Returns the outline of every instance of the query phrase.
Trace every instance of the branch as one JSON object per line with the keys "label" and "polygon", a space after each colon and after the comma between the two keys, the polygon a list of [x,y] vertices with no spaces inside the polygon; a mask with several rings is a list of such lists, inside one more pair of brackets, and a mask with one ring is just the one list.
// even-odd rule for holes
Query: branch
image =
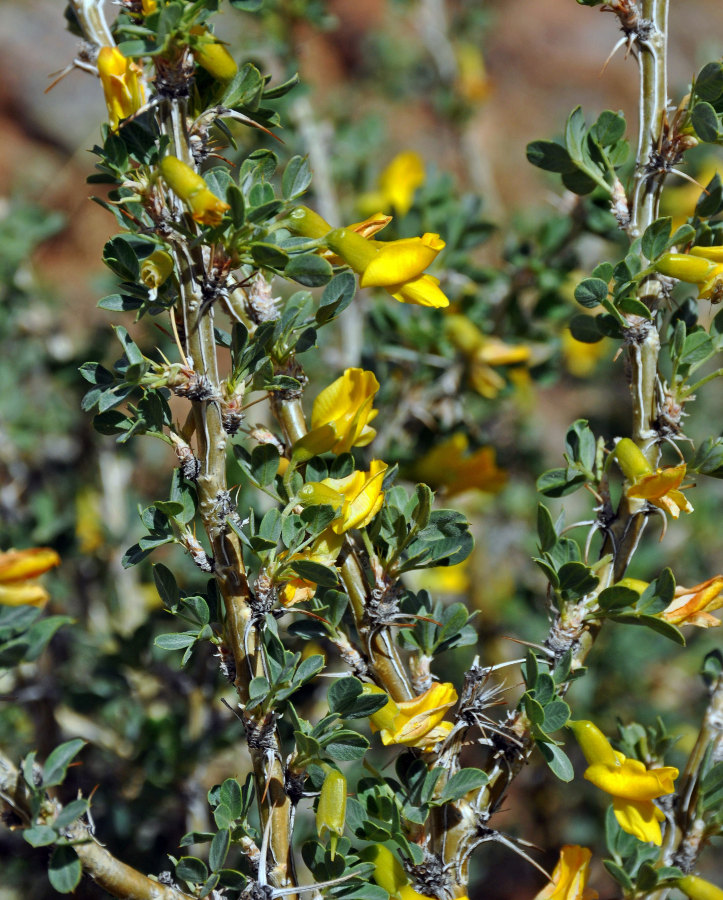
{"label": "branch", "polygon": [[[87,825],[79,820],[69,826],[64,835],[72,844],[87,874],[101,887],[113,896],[125,900],[194,900],[189,895],[173,887],[161,884],[117,859],[96,841],[89,832]],[[21,773],[5,755],[0,752],[0,796],[16,815],[23,820],[25,828],[32,823],[30,796]],[[52,800],[54,818],[63,809],[62,805]]]}

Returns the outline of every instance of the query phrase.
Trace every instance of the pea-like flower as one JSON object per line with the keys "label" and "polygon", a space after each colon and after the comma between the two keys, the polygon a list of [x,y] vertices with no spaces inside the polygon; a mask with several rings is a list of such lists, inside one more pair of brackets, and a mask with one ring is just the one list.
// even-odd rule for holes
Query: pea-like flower
{"label": "pea-like flower", "polygon": [[676,587],[673,601],[669,605],[659,616],[674,625],[692,625],[703,628],[720,626],[721,621],[709,613],[723,607],[723,575],[718,575],[690,588],[680,586]]}
{"label": "pea-like flower", "polygon": [[10,550],[0,554],[0,604],[11,606],[30,605],[38,607],[43,606],[49,598],[48,592],[35,579],[60,563],[60,558],[56,552],[50,548],[30,548],[23,550]]}
{"label": "pea-like flower", "polygon": [[168,154],[160,161],[160,171],[167,184],[188,208],[195,222],[202,224],[215,226],[221,223],[224,213],[229,209],[229,205],[213,194],[202,177],[188,165],[176,157]]}
{"label": "pea-like flower", "polygon": [[161,248],[157,248],[142,261],[140,268],[140,279],[151,293],[151,298],[154,300],[157,294],[157,289],[166,281],[173,271],[174,267],[174,262],[170,254]]}
{"label": "pea-like flower", "polygon": [[297,233],[313,239],[323,239],[333,254],[359,274],[361,287],[382,287],[400,302],[439,308],[448,306],[449,300],[439,287],[439,280],[425,273],[425,269],[433,262],[445,244],[436,233],[426,233],[420,237],[384,242],[367,239],[371,230],[378,231],[387,224],[388,218],[379,214],[364,222],[345,228],[333,229],[317,214],[305,207],[297,207],[288,218],[289,227]]}
{"label": "pea-like flower", "polygon": [[372,408],[375,394],[379,389],[379,384],[373,373],[359,368],[348,368],[343,375],[319,393],[314,402],[311,419],[311,430],[295,445],[295,451],[303,449],[305,453],[315,455],[329,450],[337,454],[348,452],[353,446],[367,446],[377,434],[369,424],[377,415],[377,411]]}
{"label": "pea-like flower", "polygon": [[622,753],[614,750],[600,730],[591,721],[580,720],[569,723],[589,765],[584,774],[585,778],[599,788],[612,796],[615,818],[622,829],[642,841],[660,846],[663,840],[659,823],[665,819],[663,812],[653,803],[654,799],[674,791],[674,781],[678,774],[678,769],[674,767],[647,768],[641,761],[625,757]]}
{"label": "pea-like flower", "polygon": [[455,434],[433,447],[415,463],[413,470],[415,477],[433,487],[443,487],[448,497],[472,489],[491,493],[498,492],[507,483],[507,472],[497,466],[495,459],[495,450],[491,447],[483,447],[468,454],[468,438],[462,433]]}
{"label": "pea-like flower", "polygon": [[377,190],[361,196],[358,201],[362,212],[378,208],[392,208],[397,215],[404,216],[412,206],[415,191],[425,180],[425,169],[423,159],[415,151],[403,151],[395,156],[379,176]]}
{"label": "pea-like flower", "polygon": [[[396,702],[390,698],[387,704],[370,717],[372,731],[379,731],[383,745],[398,744],[429,750],[448,735],[452,728],[452,723],[442,721],[448,709],[458,701],[457,693],[452,683],[435,683],[424,693],[408,701]],[[365,693],[384,693],[381,689],[375,685],[364,685]]]}
{"label": "pea-like flower", "polygon": [[599,893],[586,886],[589,874],[589,866],[592,854],[588,848],[576,845],[566,845],[561,848],[559,860],[551,876],[551,882],[536,895],[534,900],[597,900]]}
{"label": "pea-like flower", "polygon": [[103,89],[112,131],[117,131],[121,120],[128,118],[140,109],[144,102],[144,91],[140,76],[142,72],[141,68],[129,58],[125,57],[117,47],[105,46],[100,49],[97,60],[97,68]]}
{"label": "pea-like flower", "polygon": [[664,253],[653,265],[654,269],[664,275],[699,285],[699,298],[708,299],[713,303],[719,303],[723,298],[723,246],[716,247],[692,247],[688,253]]}
{"label": "pea-like flower", "polygon": [[493,367],[524,364],[529,361],[531,354],[530,348],[526,346],[508,344],[496,337],[486,335],[469,319],[463,315],[454,315],[445,317],[445,334],[453,345],[468,361],[468,377],[471,387],[486,399],[494,399],[505,386],[505,380]]}
{"label": "pea-like flower", "polygon": [[299,500],[304,505],[331,505],[339,514],[330,527],[337,534],[342,534],[352,529],[360,529],[369,524],[382,506],[384,494],[382,487],[387,464],[379,460],[372,460],[368,472],[356,470],[344,478],[326,478],[319,482],[310,482],[304,485],[299,493]]}
{"label": "pea-like flower", "polygon": [[685,462],[676,466],[653,469],[638,446],[630,438],[623,438],[617,444],[614,452],[623,473],[630,483],[626,490],[626,495],[631,498],[637,498],[646,500],[655,506],[669,513],[672,517],[677,519],[681,512],[691,513],[694,509],[680,489],[687,470]]}

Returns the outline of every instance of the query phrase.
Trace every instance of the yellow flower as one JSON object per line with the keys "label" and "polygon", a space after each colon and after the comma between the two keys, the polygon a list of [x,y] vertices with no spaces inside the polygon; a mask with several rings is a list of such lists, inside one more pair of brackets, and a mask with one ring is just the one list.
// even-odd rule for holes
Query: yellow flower
{"label": "yellow flower", "polygon": [[287,220],[289,228],[299,234],[314,239],[325,238],[328,250],[324,255],[335,264],[342,263],[348,265],[361,276],[360,287],[381,286],[400,302],[439,308],[447,306],[450,302],[439,287],[439,280],[423,272],[445,245],[437,234],[427,233],[420,237],[384,242],[367,239],[388,224],[389,218],[378,212],[362,222],[340,229],[332,229],[322,217],[308,208],[301,206],[294,209]]}
{"label": "yellow flower", "polygon": [[311,482],[304,485],[299,493],[299,500],[304,505],[313,505],[328,504],[335,508],[340,514],[330,527],[335,534],[342,534],[352,529],[360,529],[369,524],[382,506],[384,494],[382,487],[387,464],[379,460],[372,460],[368,472],[356,470],[342,479],[327,478],[319,482]]}
{"label": "yellow flower", "polygon": [[378,180],[378,190],[362,195],[359,199],[359,205],[362,210],[391,207],[395,213],[401,216],[405,215],[411,207],[416,189],[424,182],[425,174],[424,163],[421,157],[415,151],[404,151],[397,155],[381,173]]}
{"label": "yellow flower", "polygon": [[721,622],[709,613],[723,607],[723,575],[718,575],[689,589],[681,586],[676,587],[674,599],[668,607],[660,614],[661,618],[676,625],[693,625],[704,628],[720,626]]}
{"label": "yellow flower", "polygon": [[438,286],[439,280],[423,273],[434,260],[445,244],[437,234],[426,233],[421,237],[410,238],[386,242],[367,240],[351,229],[334,229],[326,235],[326,244],[355,271],[360,275],[360,287],[384,287],[397,301],[439,308],[449,305],[449,301]]}
{"label": "yellow flower", "polygon": [[491,86],[482,54],[476,44],[465,42],[459,42],[455,49],[455,53],[458,73],[456,83],[456,91],[466,100],[471,103],[479,103],[487,98],[491,90]]}
{"label": "yellow flower", "polygon": [[516,365],[527,362],[531,355],[529,347],[521,345],[509,345],[498,338],[484,335],[476,325],[464,315],[453,315],[445,318],[445,334],[455,348],[467,358],[469,366],[468,376],[472,388],[487,399],[494,399],[505,385],[504,379],[492,368],[493,366]]}
{"label": "yellow flower", "polygon": [[676,887],[688,896],[692,900],[723,900],[723,890],[710,882],[695,875],[685,875],[675,881]]}
{"label": "yellow flower", "polygon": [[622,753],[614,750],[600,730],[591,721],[581,720],[569,723],[589,765],[583,776],[596,786],[612,796],[615,817],[622,830],[633,835],[642,841],[661,846],[662,836],[659,822],[664,820],[664,813],[652,802],[656,798],[674,791],[673,781],[678,775],[678,768],[664,767],[647,769],[641,761],[625,757]]}
{"label": "yellow flower", "polygon": [[[344,540],[342,535],[334,532],[331,528],[326,528],[309,547],[289,558],[286,562],[303,561],[315,562],[328,567],[333,567],[339,555]],[[280,600],[286,606],[297,604],[310,599],[315,595],[317,584],[300,576],[292,576],[280,592]]]}
{"label": "yellow flower", "polygon": [[142,11],[145,16],[150,15],[157,10],[157,0],[142,0]]}
{"label": "yellow flower", "polygon": [[473,489],[494,493],[502,489],[507,480],[507,472],[496,465],[494,447],[483,447],[467,455],[468,439],[463,433],[456,433],[435,446],[416,462],[413,469],[415,477],[433,487],[443,487],[449,496]]}
{"label": "yellow flower", "polygon": [[681,462],[678,466],[653,469],[638,446],[630,438],[623,438],[617,444],[614,451],[620,467],[630,484],[626,490],[626,495],[631,498],[637,498],[646,500],[655,506],[667,512],[674,518],[678,518],[681,512],[691,513],[694,508],[679,489],[686,474],[686,464]]}
{"label": "yellow flower", "polygon": [[599,893],[585,886],[588,879],[588,870],[592,853],[588,848],[575,845],[566,845],[561,848],[559,860],[552,874],[552,881],[535,896],[534,900],[597,900]]}
{"label": "yellow flower", "polygon": [[572,375],[578,378],[584,378],[592,374],[598,363],[607,353],[610,343],[605,339],[592,343],[580,341],[573,336],[567,327],[562,334],[562,353],[564,362],[567,369]]}
{"label": "yellow flower", "polygon": [[[457,702],[457,693],[451,683],[435,683],[427,691],[411,700],[396,702],[390,698],[386,705],[370,717],[372,731],[379,731],[383,745],[399,744],[428,750],[448,735],[452,728],[452,723],[442,721],[447,710]],[[378,686],[369,684],[364,686],[365,693],[384,693]]]}
{"label": "yellow flower", "polygon": [[693,247],[688,254],[676,253],[665,253],[653,265],[654,269],[664,275],[699,285],[699,298],[708,299],[714,304],[723,301],[723,247]]}
{"label": "yellow flower", "polygon": [[347,452],[354,446],[367,446],[377,433],[368,423],[376,417],[378,411],[373,409],[374,396],[380,387],[374,373],[357,368],[350,368],[316,397],[313,405],[310,431],[295,446],[295,450],[303,448],[307,453],[314,455],[330,450],[336,454]]}
{"label": "yellow flower", "polygon": [[121,120],[127,118],[135,113],[144,105],[144,91],[140,78],[142,71],[140,67],[121,53],[117,47],[104,46],[100,49],[97,60],[97,66],[105,97],[111,127],[113,131],[117,131]]}
{"label": "yellow flower", "polygon": [[28,605],[43,606],[49,598],[47,591],[39,584],[34,579],[61,563],[57,552],[49,548],[30,548],[23,550],[10,550],[0,554],[0,604],[11,606]]}
{"label": "yellow flower", "polygon": [[184,162],[172,155],[167,155],[160,161],[160,171],[167,184],[188,207],[194,220],[199,223],[209,225],[219,225],[225,212],[229,209],[229,205],[214,195],[207,186],[203,178]]}

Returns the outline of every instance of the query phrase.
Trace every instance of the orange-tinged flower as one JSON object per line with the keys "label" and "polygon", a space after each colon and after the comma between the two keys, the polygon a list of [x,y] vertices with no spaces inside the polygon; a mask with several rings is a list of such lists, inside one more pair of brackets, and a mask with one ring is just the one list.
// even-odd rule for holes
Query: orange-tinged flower
{"label": "orange-tinged flower", "polygon": [[378,208],[386,208],[391,207],[395,213],[401,216],[405,215],[411,207],[416,189],[424,182],[425,174],[424,161],[415,151],[404,151],[395,156],[386,168],[381,173],[378,180],[378,190],[362,195],[359,199],[359,205],[363,211]]}
{"label": "orange-tinged flower", "polygon": [[60,558],[56,552],[49,548],[30,548],[23,550],[10,550],[0,554],[0,604],[12,606],[26,605],[43,606],[49,598],[48,593],[35,579],[60,563]]}
{"label": "orange-tinged flower", "polygon": [[371,460],[369,472],[357,470],[342,479],[327,478],[319,482],[311,482],[304,485],[299,493],[299,499],[303,505],[315,505],[328,504],[335,508],[339,514],[330,527],[337,534],[342,534],[352,529],[360,529],[369,524],[382,506],[384,495],[382,487],[387,464],[379,460]]}
{"label": "orange-tinged flower", "polygon": [[474,489],[492,493],[498,492],[507,483],[507,472],[496,465],[494,447],[483,447],[468,454],[468,438],[462,433],[456,433],[435,446],[416,462],[413,470],[416,477],[433,487],[444,487],[449,496]]}
{"label": "orange-tinged flower", "polygon": [[221,223],[224,213],[231,207],[211,192],[203,178],[188,165],[176,157],[168,154],[160,162],[160,171],[167,184],[186,205],[191,213],[193,219],[198,223],[215,226]]}
{"label": "orange-tinged flower", "polygon": [[682,511],[688,513],[694,511],[692,506],[680,489],[687,470],[686,464],[681,462],[678,466],[653,469],[640,449],[630,438],[623,438],[617,444],[614,452],[625,477],[630,483],[626,490],[626,495],[631,498],[637,498],[646,500],[655,506],[669,513],[672,517],[677,519]]}
{"label": "orange-tinged flower", "polygon": [[104,46],[100,49],[97,60],[98,72],[102,85],[112,131],[117,131],[121,120],[127,118],[135,113],[144,105],[144,90],[140,78],[142,71],[139,66],[120,52],[117,47]]}
{"label": "orange-tinged flower", "polygon": [[[390,698],[386,705],[370,717],[372,731],[379,731],[383,745],[399,744],[428,750],[448,735],[452,728],[452,723],[442,721],[448,709],[457,702],[457,693],[452,683],[435,683],[424,693],[408,701],[396,702]],[[384,693],[375,685],[364,685],[365,693]]]}
{"label": "orange-tinged flower", "polygon": [[639,760],[628,758],[613,749],[601,731],[590,721],[580,720],[569,723],[589,764],[583,776],[596,786],[612,796],[615,818],[622,829],[642,841],[661,846],[662,835],[659,823],[664,820],[664,813],[652,802],[656,798],[674,791],[674,781],[678,774],[678,768],[672,767],[648,768]]}
{"label": "orange-tinged flower", "polygon": [[347,452],[354,446],[367,446],[377,433],[369,424],[378,414],[372,407],[379,384],[373,373],[359,368],[348,368],[343,375],[318,394],[313,405],[310,431],[296,444],[314,455],[330,450],[336,454]]}
{"label": "orange-tinged flower", "polygon": [[598,900],[598,892],[586,887],[589,866],[592,855],[591,851],[587,848],[576,845],[566,845],[561,848],[559,860],[552,874],[552,881],[536,895],[534,900]]}
{"label": "orange-tinged flower", "polygon": [[676,587],[674,598],[668,607],[660,614],[660,618],[677,625],[694,625],[702,628],[715,627],[721,624],[720,620],[710,614],[711,611],[717,610],[723,607],[723,575],[718,575],[690,588],[680,586]]}

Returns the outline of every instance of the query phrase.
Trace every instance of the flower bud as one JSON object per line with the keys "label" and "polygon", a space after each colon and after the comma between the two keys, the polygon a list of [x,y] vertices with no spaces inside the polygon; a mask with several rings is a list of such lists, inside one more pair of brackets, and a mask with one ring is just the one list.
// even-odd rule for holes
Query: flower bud
{"label": "flower bud", "polygon": [[622,438],[616,445],[614,454],[624,475],[630,482],[634,482],[643,476],[652,473],[652,468],[639,447],[629,438]]}
{"label": "flower bud", "polygon": [[653,263],[653,268],[661,274],[687,282],[700,284],[706,281],[714,269],[714,264],[708,259],[681,253],[666,253]]}
{"label": "flower bud", "polygon": [[601,730],[590,721],[586,720],[576,720],[568,723],[587,761],[591,765],[600,764],[617,766],[617,760],[614,750]]}
{"label": "flower bud", "polygon": [[112,131],[117,131],[121,120],[130,117],[142,107],[144,100],[143,87],[139,77],[142,71],[139,66],[120,52],[117,47],[105,46],[100,49],[97,60],[98,72],[102,85]]}
{"label": "flower bud", "polygon": [[675,885],[692,900],[723,900],[723,890],[709,882],[697,876],[691,875],[686,875],[676,880]]}
{"label": "flower bud", "polygon": [[334,859],[337,841],[343,834],[345,821],[347,794],[347,782],[345,776],[336,769],[330,769],[323,783],[316,811],[316,825],[318,837],[322,839],[327,831],[330,835],[330,848],[331,858]]}
{"label": "flower bud", "polygon": [[198,64],[217,80],[223,82],[231,81],[238,72],[238,65],[222,43],[216,40],[210,32],[202,26],[194,26],[191,30],[191,34],[199,37],[193,44],[193,54]]}
{"label": "flower bud", "polygon": [[173,155],[168,155],[162,159],[159,166],[162,176],[168,185],[174,192],[188,207],[195,222],[208,225],[218,225],[222,222],[223,214],[231,207],[211,192],[203,178],[188,165]]}
{"label": "flower bud", "polygon": [[705,247],[701,246],[694,246],[689,249],[689,254],[697,257],[701,257],[713,262],[719,263],[723,262],[723,245]]}
{"label": "flower bud", "polygon": [[289,225],[292,230],[302,236],[314,239],[322,238],[333,229],[322,217],[312,210],[304,206],[299,206],[292,211],[289,217]]}
{"label": "flower bud", "polygon": [[174,267],[174,263],[172,258],[166,251],[159,248],[155,250],[141,262],[140,275],[142,283],[151,290],[157,290],[168,278],[172,272]]}

